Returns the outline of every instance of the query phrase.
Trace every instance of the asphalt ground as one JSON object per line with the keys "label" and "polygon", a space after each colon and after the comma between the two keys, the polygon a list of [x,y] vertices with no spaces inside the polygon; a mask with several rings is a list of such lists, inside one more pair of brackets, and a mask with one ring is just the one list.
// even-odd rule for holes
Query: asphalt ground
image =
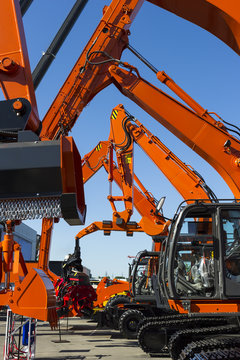
{"label": "asphalt ground", "polygon": [[[122,338],[119,331],[106,328],[102,329],[98,328],[96,323],[82,318],[71,318],[60,320],[60,330],[52,330],[47,322],[37,322],[35,359],[40,360],[81,360],[112,359],[116,360],[131,359],[151,359],[150,355],[146,354],[139,348],[137,340],[130,340]],[[0,323],[0,359],[3,359],[4,346],[6,322],[2,316]],[[165,353],[153,358],[164,360],[171,358]]]}

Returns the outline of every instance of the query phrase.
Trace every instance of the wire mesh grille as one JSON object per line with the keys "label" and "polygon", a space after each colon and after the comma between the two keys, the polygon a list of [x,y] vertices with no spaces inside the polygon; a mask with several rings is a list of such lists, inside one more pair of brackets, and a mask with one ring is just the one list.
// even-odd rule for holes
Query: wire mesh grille
{"label": "wire mesh grille", "polygon": [[0,200],[0,221],[13,220],[27,220],[47,218],[60,218],[62,217],[60,201],[60,197],[51,197],[47,198],[43,198],[35,199],[37,198],[25,199],[27,198],[22,199]]}

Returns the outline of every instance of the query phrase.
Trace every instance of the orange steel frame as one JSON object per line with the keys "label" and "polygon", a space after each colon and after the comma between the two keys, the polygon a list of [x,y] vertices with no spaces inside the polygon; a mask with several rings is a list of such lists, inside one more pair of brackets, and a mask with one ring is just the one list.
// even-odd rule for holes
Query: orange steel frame
{"label": "orange steel frame", "polygon": [[97,231],[101,230],[104,231],[104,235],[110,235],[111,231],[126,231],[127,236],[131,236],[134,232],[143,232],[142,228],[140,227],[138,223],[134,222],[128,223],[123,224],[125,225],[119,225],[115,222],[111,221],[103,222],[105,221],[101,222],[94,222],[80,231],[76,236],[75,238],[80,239],[85,236]]}
{"label": "orange steel frame", "polygon": [[[190,203],[192,199],[208,199],[209,195],[203,187],[204,184],[202,179],[198,177],[190,167],[185,164],[155,136],[145,127],[138,120],[134,118],[134,120],[127,122],[126,126],[129,134],[133,139],[149,157],[172,184],[175,188],[182,196],[186,200]],[[116,118],[111,117],[111,133],[117,134],[118,134],[118,138],[113,141],[118,142],[123,146],[126,144],[125,135],[122,124],[124,119],[127,115],[122,104],[121,104],[113,109],[113,113],[117,113]],[[112,134],[110,134],[109,140],[112,136]],[[115,149],[118,149],[117,144]]]}
{"label": "orange steel frame", "polygon": [[[43,121],[42,136],[54,137],[63,127],[67,132],[71,129],[84,106],[88,103],[97,92],[113,82],[123,94],[130,98],[177,136],[213,166],[228,184],[235,197],[239,198],[239,171],[238,167],[240,162],[239,150],[239,142],[225,130],[224,125],[210,116],[208,112],[204,109],[178,86],[170,77],[163,72],[158,72],[157,77],[168,86],[190,106],[194,111],[183,105],[138,76],[133,74],[133,66],[129,72],[122,69],[115,65],[109,66],[111,62],[117,64],[119,57],[114,54],[119,48],[118,55],[128,44],[128,30],[133,17],[142,5],[142,1],[120,1],[113,1],[109,7],[104,10],[104,15],[92,37],[82,53],[68,78],[50,108]],[[168,5],[168,10],[172,11],[181,16],[196,23],[217,36],[238,52],[232,41],[239,43],[239,12],[240,5],[233,1],[227,5],[223,5],[222,0],[210,1],[198,0],[198,11],[189,7],[185,8],[179,4],[174,6]],[[214,22],[207,28],[203,17],[210,12],[222,22],[219,30],[217,30]],[[161,7],[167,7],[166,1],[157,0],[151,2]],[[206,147],[206,135],[215,141]],[[233,146],[226,149],[224,145],[229,138]],[[130,15],[127,24],[123,25],[122,16],[126,22],[126,14]],[[94,57],[90,63],[86,60],[89,55]],[[111,61],[102,63],[106,59],[106,55]],[[197,18],[202,19],[203,23],[198,23]],[[181,119],[181,123],[175,119]]]}
{"label": "orange steel frame", "polygon": [[220,39],[233,49],[238,54],[240,54],[240,3],[234,0],[230,0],[226,2],[221,0],[198,0],[194,1],[194,7],[191,0],[180,0],[176,1],[160,0],[148,0],[149,2],[173,13],[201,27],[214,35]]}
{"label": "orange steel frame", "polygon": [[[60,132],[67,132],[71,129],[82,110],[96,94],[111,83],[108,73],[109,64],[115,59],[120,59],[123,51],[128,42],[129,27],[143,4],[144,0],[113,0],[109,6],[105,6],[103,10],[103,16],[99,24],[62,87],[43,120],[43,126],[41,134],[41,138],[54,138],[58,137]],[[95,65],[91,62],[100,64]]]}
{"label": "orange steel frame", "polygon": [[[127,149],[123,151],[121,147],[122,139],[117,132],[113,134],[111,127],[109,139],[110,147],[110,153],[109,160],[110,158],[109,176],[109,180],[111,184],[113,178],[112,153],[114,147],[115,152],[117,160],[118,168],[120,175],[121,175],[122,189],[124,196],[119,200],[123,200],[126,210],[128,214],[128,221],[133,212],[133,179],[134,175],[133,170],[133,143],[130,143]],[[108,198],[110,202],[114,201],[116,198],[111,195]],[[113,112],[110,118],[113,118]]]}
{"label": "orange steel frame", "polygon": [[[131,200],[138,211],[142,216],[140,223],[127,223],[128,219],[121,224],[117,224],[116,219],[129,212],[128,203],[125,202],[125,212],[118,213],[113,207],[113,221],[107,222],[95,222],[80,231],[75,237],[79,239],[96,231],[103,230],[105,235],[110,235],[111,231],[125,231],[127,235],[132,235],[133,232],[144,232],[150,236],[159,235],[167,235],[167,229],[170,221],[166,222],[161,215],[155,213],[156,205],[152,196],[143,186],[135,174],[130,176],[129,171],[133,174],[133,166],[129,169],[127,164],[124,159],[130,157],[132,166],[133,161],[132,142],[127,149],[124,149],[127,142],[125,133],[123,129],[123,122],[128,116],[125,111],[123,105],[120,104],[112,110],[110,120],[111,128],[108,141],[101,142],[89,153],[84,156],[82,167],[84,184],[103,166],[109,174],[109,181],[114,180],[122,190],[124,195],[121,199],[124,200],[131,192],[132,186],[134,194]],[[186,165],[175,155],[155,136],[148,130],[136,119],[134,119],[135,125],[130,121],[125,124],[132,138],[143,150],[164,174],[188,203],[193,199],[209,199],[209,194],[203,189],[203,181]],[[113,162],[113,156],[112,151],[113,147],[116,154],[119,169]],[[154,251],[160,251],[161,244],[157,241],[154,245]],[[132,177],[138,183],[143,193],[133,184]],[[111,200],[116,197],[111,196]]]}
{"label": "orange steel frame", "polygon": [[[122,93],[132,100],[170,131],[207,161],[212,166],[213,166],[226,182],[236,198],[240,198],[240,142],[226,130],[222,122],[216,120],[210,116],[207,110],[203,110],[201,116],[199,112],[193,111],[168,95],[139,76],[138,72],[134,74],[134,67],[130,71],[114,66],[110,66],[109,71],[114,78],[116,86],[120,89]],[[196,102],[194,100],[192,108],[196,106]],[[190,97],[188,97],[188,103],[191,104]],[[176,84],[171,80],[170,85]],[[226,145],[229,139],[230,145]],[[176,90],[180,91],[178,85]],[[205,139],[212,139],[209,142]],[[164,84],[168,85],[167,80]]]}
{"label": "orange steel frame", "polygon": [[0,86],[6,99],[12,99],[21,97],[25,98],[31,103],[32,109],[28,123],[26,127],[34,132],[38,130],[41,123],[39,118],[35,96],[30,67],[22,19],[20,7],[18,0],[8,0],[1,3],[0,22],[0,31],[1,35],[0,44]]}
{"label": "orange steel frame", "polygon": [[[163,217],[159,214],[155,214],[155,210],[156,206],[153,196],[146,190],[134,173],[134,179],[142,191],[141,191],[133,184],[133,202],[134,206],[140,214],[142,218],[138,224],[145,233],[151,236],[162,234],[167,234],[167,228],[166,223]],[[83,180],[85,184],[103,165],[108,174],[109,173],[110,161],[108,157],[109,141],[101,141],[93,150],[84,156],[83,161],[82,167],[83,175]],[[116,164],[114,163],[111,165],[112,169],[112,177],[118,186],[122,189],[122,175],[119,170]],[[113,211],[113,223],[116,224],[116,219],[120,217],[120,213]],[[123,225],[116,225],[116,229],[120,229],[123,228]],[[84,229],[79,232],[84,235],[85,230]]]}
{"label": "orange steel frame", "polygon": [[[145,190],[144,195],[133,184],[133,161],[132,146],[125,152],[121,154],[117,154],[119,169],[113,161],[113,146],[112,141],[105,141],[99,143],[92,151],[83,158],[82,163],[83,179],[85,183],[103,166],[109,175],[108,180],[116,182],[123,192],[123,196],[116,197],[112,195],[108,197],[113,210],[113,217],[112,221],[94,222],[80,231],[75,237],[79,239],[94,232],[101,230],[106,235],[110,235],[112,231],[125,231],[127,236],[132,236],[134,232],[144,232],[139,223],[133,222],[128,222],[132,213],[132,203],[134,198],[134,204],[137,208],[141,209],[140,212],[143,216],[142,220],[146,217],[148,228],[145,224],[145,230],[149,229],[152,235],[160,233],[167,234],[167,227],[163,218],[159,215],[154,215],[155,203],[151,196],[142,185],[141,188]],[[108,279],[103,279],[97,287],[97,300],[93,303],[94,307],[103,307],[110,297],[123,292],[129,294],[129,282],[121,282],[114,279],[109,283]],[[125,210],[121,212],[117,211],[113,203],[116,200],[124,201],[125,206]],[[158,250],[160,250],[160,243],[155,243]],[[119,223],[116,221],[119,219],[124,220]],[[134,194],[132,198],[132,191]]]}
{"label": "orange steel frame", "polygon": [[[127,116],[122,105],[119,105],[113,109],[110,120],[111,122],[111,129],[108,142],[100,142],[91,152],[84,156],[82,166],[84,183],[103,166],[110,175],[110,180],[113,179],[119,186],[127,197],[131,192],[130,186],[133,186],[134,194],[132,200],[139,213],[143,216],[139,224],[144,232],[151,236],[155,235],[166,234],[167,225],[163,218],[156,219],[155,211],[156,205],[152,197],[143,186],[134,173],[134,179],[143,191],[143,193],[138,190],[131,180],[129,188],[123,187],[126,182],[126,178],[125,174],[129,175],[123,165],[122,159],[131,152],[131,161],[132,159],[132,145],[126,150],[122,150],[126,144],[125,135],[122,125],[123,121]],[[190,203],[192,199],[209,199],[209,194],[203,189],[203,181],[186,165],[163,144],[157,137],[152,134],[136,119],[134,119],[135,124],[128,122],[126,126],[132,138],[143,150],[164,174],[182,196]],[[80,231],[77,237],[81,237],[93,231],[100,230],[104,230],[104,228],[95,223]],[[109,148],[110,152],[113,146],[116,153],[119,169],[115,164],[111,164],[112,155],[109,155]],[[114,208],[113,215],[113,220],[120,216],[118,212]],[[116,230],[121,229],[121,226],[116,226]],[[129,171],[133,171],[132,167]]]}

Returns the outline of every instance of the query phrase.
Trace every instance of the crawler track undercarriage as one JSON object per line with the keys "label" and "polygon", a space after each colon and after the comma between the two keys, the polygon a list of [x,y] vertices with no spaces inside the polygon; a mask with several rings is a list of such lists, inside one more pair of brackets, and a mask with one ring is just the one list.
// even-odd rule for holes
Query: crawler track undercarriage
{"label": "crawler track undercarriage", "polygon": [[205,360],[240,359],[240,353],[239,320],[237,317],[221,316],[203,316],[195,315],[191,317],[188,315],[177,314],[168,316],[147,318],[142,320],[139,324],[138,333],[138,342],[143,351],[150,354],[161,354],[164,349],[168,351],[173,360]]}

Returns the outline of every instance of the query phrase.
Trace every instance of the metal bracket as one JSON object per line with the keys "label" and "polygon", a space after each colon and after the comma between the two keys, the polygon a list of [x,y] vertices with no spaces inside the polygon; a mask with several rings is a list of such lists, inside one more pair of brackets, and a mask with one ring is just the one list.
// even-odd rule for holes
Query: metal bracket
{"label": "metal bracket", "polygon": [[16,131],[24,130],[28,121],[31,111],[31,105],[29,101],[27,99],[23,98],[19,98],[15,99],[0,101],[0,131]]}
{"label": "metal bracket", "polygon": [[181,302],[184,310],[187,310],[190,314],[191,310],[191,304],[190,300],[182,300]]}

